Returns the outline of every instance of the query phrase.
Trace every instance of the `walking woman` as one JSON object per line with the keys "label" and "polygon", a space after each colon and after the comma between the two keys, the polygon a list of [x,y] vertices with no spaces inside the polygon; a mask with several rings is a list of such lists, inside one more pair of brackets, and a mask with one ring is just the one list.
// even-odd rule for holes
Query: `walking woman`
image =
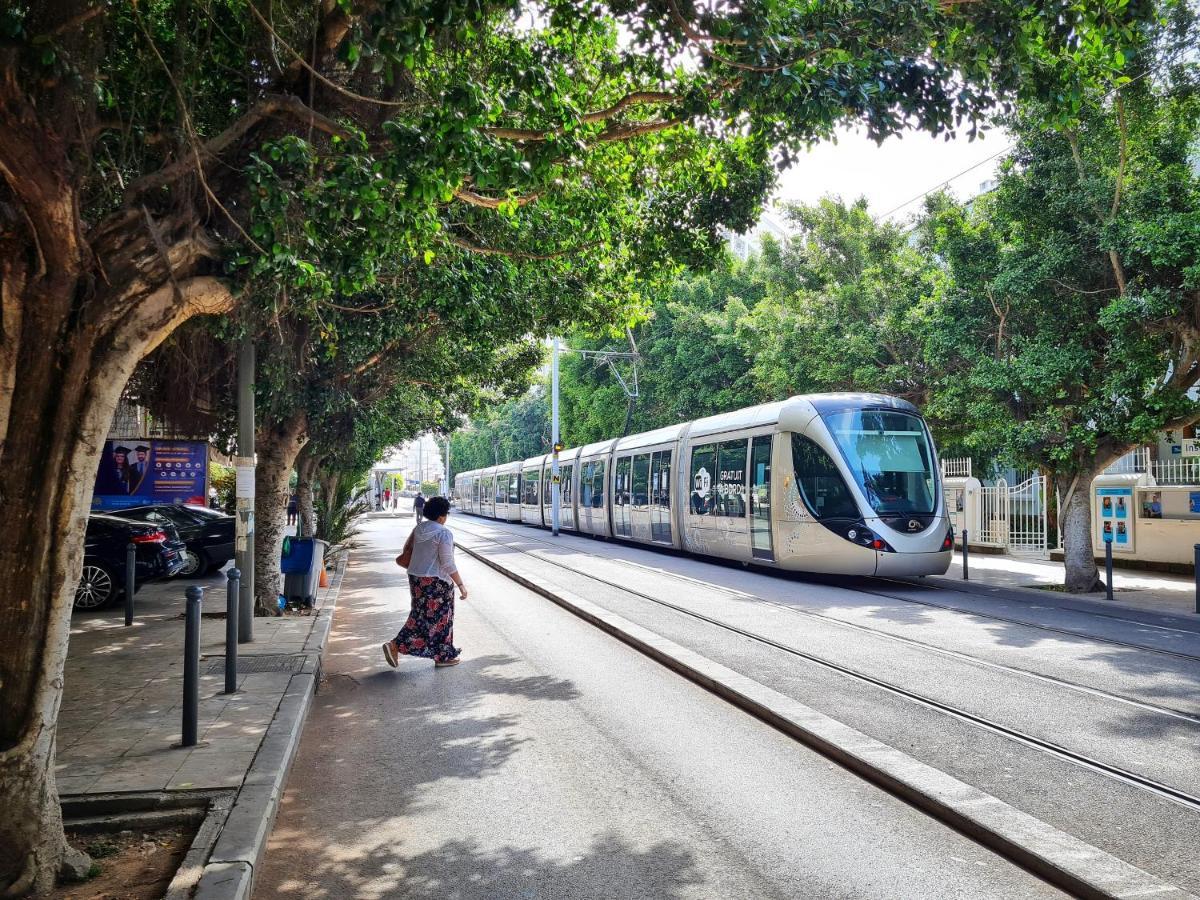
{"label": "walking woman", "polygon": [[438,667],[458,665],[460,650],[453,645],[454,589],[456,584],[463,599],[467,598],[468,592],[455,565],[453,535],[445,525],[451,506],[446,498],[438,496],[426,501],[423,511],[425,519],[413,529],[396,563],[407,569],[411,598],[411,610],[408,619],[394,639],[382,645],[384,656],[389,666],[396,667],[399,654],[433,659]]}

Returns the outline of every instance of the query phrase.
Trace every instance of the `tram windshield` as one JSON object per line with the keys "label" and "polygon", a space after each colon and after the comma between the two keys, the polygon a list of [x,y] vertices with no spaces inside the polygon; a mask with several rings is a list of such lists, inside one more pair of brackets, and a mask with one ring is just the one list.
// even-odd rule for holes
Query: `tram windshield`
{"label": "tram windshield", "polygon": [[858,484],[876,513],[882,516],[894,515],[931,514],[935,511],[936,483],[933,467],[934,454],[924,422],[919,416],[892,410],[844,410],[822,416]]}

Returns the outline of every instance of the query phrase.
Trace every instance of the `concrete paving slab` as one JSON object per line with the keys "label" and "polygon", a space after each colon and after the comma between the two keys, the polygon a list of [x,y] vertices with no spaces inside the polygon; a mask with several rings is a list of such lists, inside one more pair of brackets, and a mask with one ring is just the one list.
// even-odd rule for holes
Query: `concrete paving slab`
{"label": "concrete paving slab", "polygon": [[[207,675],[205,657],[224,655],[224,620],[202,619],[199,727],[202,747],[171,747],[180,740],[183,622],[179,615],[181,583],[145,586],[138,594],[137,617],[133,628],[123,627],[123,609],[75,614],[66,671],[66,686],[60,714],[60,749],[56,770],[61,795],[80,797],[231,788],[238,791],[227,814],[222,807],[223,831],[232,824],[229,841],[239,834],[240,847],[250,847],[244,835],[270,831],[274,805],[261,803],[262,784],[284,778],[314,689],[314,678],[340,585],[344,564],[318,598],[317,615],[255,619],[255,643],[239,645],[239,657],[305,653],[308,673],[246,673],[239,678],[238,694],[223,695],[223,674]],[[202,871],[196,896],[223,899],[248,896],[253,874],[252,863],[244,859],[215,860]],[[200,582],[223,590],[223,574]]]}

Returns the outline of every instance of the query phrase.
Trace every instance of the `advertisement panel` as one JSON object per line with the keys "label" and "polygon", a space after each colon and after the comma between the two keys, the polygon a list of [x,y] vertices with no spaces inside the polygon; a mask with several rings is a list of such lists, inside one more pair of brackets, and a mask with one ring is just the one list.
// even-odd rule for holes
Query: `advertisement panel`
{"label": "advertisement panel", "polygon": [[202,441],[151,439],[118,439],[106,441],[96,477],[92,508],[98,510],[117,510],[129,507],[153,504],[206,504],[208,444]]}

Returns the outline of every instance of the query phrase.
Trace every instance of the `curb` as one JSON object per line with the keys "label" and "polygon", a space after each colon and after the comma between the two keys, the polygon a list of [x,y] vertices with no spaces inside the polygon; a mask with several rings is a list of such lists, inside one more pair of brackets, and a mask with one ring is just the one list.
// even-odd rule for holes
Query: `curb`
{"label": "curb", "polygon": [[238,791],[193,894],[194,900],[249,900],[253,890],[255,873],[270,836],[289,773],[297,751],[311,704],[319,683],[322,657],[329,635],[347,563],[347,554],[342,557],[304,646],[305,662],[302,670],[291,678],[244,780]]}
{"label": "curb", "polygon": [[719,696],[942,821],[1076,896],[1087,898],[1128,898],[1141,897],[1184,898],[1193,896],[1144,871],[1047,824],[983,792],[749,678],[712,661],[565,590],[555,588],[535,577],[522,575],[473,548],[459,544],[469,555]]}
{"label": "curb", "polygon": [[956,579],[948,575],[930,575],[921,582],[904,581],[912,586],[932,585],[941,590],[978,595],[1024,603],[1036,601],[1041,605],[1068,611],[1087,613],[1107,613],[1115,610],[1140,615],[1147,624],[1161,624],[1191,626],[1183,630],[1200,630],[1200,615],[1167,611],[1159,612],[1141,607],[1125,604],[1118,600],[1111,602],[1044,590],[1039,588],[1010,585],[991,585],[984,582]]}

